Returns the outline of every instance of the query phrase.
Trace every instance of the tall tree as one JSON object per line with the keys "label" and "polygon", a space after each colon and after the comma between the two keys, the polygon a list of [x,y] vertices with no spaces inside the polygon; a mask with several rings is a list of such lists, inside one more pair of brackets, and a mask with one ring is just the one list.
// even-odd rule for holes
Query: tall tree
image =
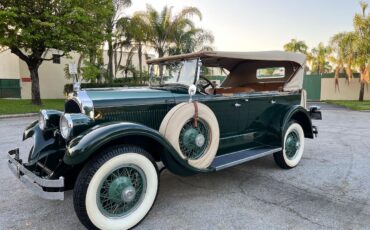
{"label": "tall tree", "polygon": [[307,54],[308,47],[304,41],[299,40],[295,39],[291,39],[290,42],[286,43],[284,46],[284,50],[290,52],[299,52],[305,54]]}
{"label": "tall tree", "polygon": [[326,47],[323,43],[319,43],[319,44],[317,47],[313,48],[310,55],[311,55],[312,63],[312,70],[319,74],[326,73],[330,71],[331,69],[331,67],[328,60],[328,57],[330,53],[331,52],[329,47]]}
{"label": "tall tree", "polygon": [[156,11],[151,5],[147,5],[147,10],[144,12],[137,12],[134,17],[140,18],[143,25],[147,34],[148,43],[154,48],[157,53],[159,57],[163,57],[167,53],[169,52],[172,43],[174,39],[174,34],[178,31],[178,27],[184,27],[184,25],[191,30],[195,28],[193,21],[189,18],[192,16],[197,16],[200,20],[202,17],[202,15],[198,8],[192,7],[187,7],[183,9],[175,15],[173,13],[173,8],[166,6],[163,8],[161,12]]}
{"label": "tall tree", "polygon": [[346,64],[349,67],[345,70],[347,70],[347,74],[348,84],[352,77],[352,73],[351,66],[353,54],[352,47],[353,46],[350,38],[352,37],[351,32],[343,32],[341,33],[335,34],[335,35],[331,37],[330,42],[331,56],[330,54],[329,60],[336,65],[335,68],[335,73],[334,77],[335,81],[335,89],[339,89],[339,72],[344,69]]}
{"label": "tall tree", "polygon": [[9,47],[11,51],[27,64],[30,74],[32,82],[32,103],[40,105],[41,101],[38,70],[43,61],[52,60],[45,57],[49,49],[54,49],[60,51],[62,56],[73,50],[78,51],[85,50],[87,45],[102,43],[103,37],[101,31],[108,15],[110,14],[110,10],[111,2],[107,0],[88,0],[82,1],[60,0],[49,1],[41,0],[28,1],[6,0],[0,1],[0,45]]}
{"label": "tall tree", "polygon": [[211,44],[214,42],[214,37],[212,33],[208,31],[199,28],[195,28],[187,29],[186,25],[183,27],[179,26],[173,35],[173,42],[169,49],[169,55],[175,55],[183,53],[189,53],[197,51],[208,50],[212,50]]}
{"label": "tall tree", "polygon": [[148,34],[146,30],[146,26],[141,19],[141,18],[136,15],[131,18],[131,19],[127,25],[127,35],[130,39],[131,48],[129,52],[128,56],[132,56],[135,52],[137,52],[139,63],[139,75],[140,79],[142,77],[143,69],[143,62],[142,60],[144,52],[144,47],[148,40]]}
{"label": "tall tree", "polygon": [[108,80],[110,81],[112,80],[114,76],[113,69],[114,47],[115,31],[117,23],[122,16],[123,10],[128,7],[131,6],[131,0],[111,0],[112,2],[112,13],[108,19],[107,19],[105,31],[107,36],[108,54],[108,65],[107,70]]}
{"label": "tall tree", "polygon": [[368,84],[370,72],[370,14],[367,14],[366,12],[368,4],[364,2],[360,2],[361,10],[362,10],[361,14],[356,14],[354,18],[354,24],[356,37],[355,48],[355,63],[360,71],[360,81],[361,85],[360,88],[359,101],[364,101],[365,84]]}

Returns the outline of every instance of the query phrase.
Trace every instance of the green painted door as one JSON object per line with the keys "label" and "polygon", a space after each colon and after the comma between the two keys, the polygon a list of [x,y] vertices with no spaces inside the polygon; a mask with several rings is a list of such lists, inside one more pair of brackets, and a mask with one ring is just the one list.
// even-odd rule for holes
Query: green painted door
{"label": "green painted door", "polygon": [[21,98],[20,83],[18,79],[0,79],[0,98]]}
{"label": "green painted door", "polygon": [[321,97],[321,76],[319,75],[305,75],[304,78],[303,88],[306,90],[307,94],[307,100],[315,101],[319,101]]}

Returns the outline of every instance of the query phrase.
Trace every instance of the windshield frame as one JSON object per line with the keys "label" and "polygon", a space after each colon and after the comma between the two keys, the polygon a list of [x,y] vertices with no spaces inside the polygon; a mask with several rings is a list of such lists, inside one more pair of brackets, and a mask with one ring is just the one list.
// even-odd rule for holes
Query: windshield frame
{"label": "windshield frame", "polygon": [[[199,79],[200,75],[201,62],[200,58],[195,58],[191,59],[187,59],[173,60],[165,62],[153,64],[150,64],[149,69],[149,86],[152,87],[174,86],[184,86],[188,87],[192,85],[196,85]],[[191,60],[196,60],[196,63],[194,75],[194,79],[192,83],[190,85],[180,82],[164,83],[163,80],[163,74],[159,77],[161,78],[159,84],[153,84],[154,72],[154,66],[157,65],[161,68],[161,66],[178,61],[183,62],[188,61]]]}

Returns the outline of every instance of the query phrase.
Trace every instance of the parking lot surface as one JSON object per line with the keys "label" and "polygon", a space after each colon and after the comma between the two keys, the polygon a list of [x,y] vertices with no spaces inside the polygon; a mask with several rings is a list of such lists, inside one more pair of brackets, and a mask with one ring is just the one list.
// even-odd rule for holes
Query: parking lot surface
{"label": "parking lot surface", "polygon": [[[272,155],[218,172],[210,174],[197,175],[190,177],[178,177],[165,170],[161,176],[159,195],[153,209],[137,229],[302,229],[370,229],[370,113],[353,111],[323,104],[323,121],[313,121],[319,127],[319,137],[313,140],[307,139],[303,159],[297,167],[291,170],[282,170],[275,165]],[[12,175],[7,166],[5,153],[10,149],[20,147],[23,154],[31,147],[32,141],[21,142],[22,130],[36,117],[26,118],[0,119],[0,229],[84,229],[78,220],[73,210],[72,193],[68,192],[64,201],[49,201],[38,198],[27,189]]]}

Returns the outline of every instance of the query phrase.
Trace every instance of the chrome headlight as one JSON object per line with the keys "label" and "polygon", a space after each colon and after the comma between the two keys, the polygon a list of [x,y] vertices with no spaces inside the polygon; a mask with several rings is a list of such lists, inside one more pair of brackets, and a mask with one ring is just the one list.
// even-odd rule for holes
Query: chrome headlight
{"label": "chrome headlight", "polygon": [[68,140],[71,135],[73,127],[73,122],[70,114],[63,114],[65,115],[61,116],[60,121],[59,128],[60,126],[60,132],[63,138]]}
{"label": "chrome headlight", "polygon": [[45,130],[47,126],[47,123],[49,118],[47,113],[46,110],[41,110],[39,114],[39,126],[41,130]]}

